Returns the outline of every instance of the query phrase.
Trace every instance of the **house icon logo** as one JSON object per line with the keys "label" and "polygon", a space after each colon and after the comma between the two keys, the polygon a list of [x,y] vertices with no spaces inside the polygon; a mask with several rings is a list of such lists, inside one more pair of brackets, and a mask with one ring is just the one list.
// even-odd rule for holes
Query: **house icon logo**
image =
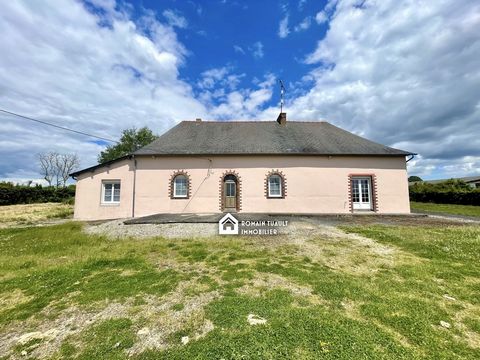
{"label": "house icon logo", "polygon": [[238,221],[232,214],[228,213],[226,215],[222,217],[219,221],[219,234],[224,235],[237,235],[239,232],[239,228]]}

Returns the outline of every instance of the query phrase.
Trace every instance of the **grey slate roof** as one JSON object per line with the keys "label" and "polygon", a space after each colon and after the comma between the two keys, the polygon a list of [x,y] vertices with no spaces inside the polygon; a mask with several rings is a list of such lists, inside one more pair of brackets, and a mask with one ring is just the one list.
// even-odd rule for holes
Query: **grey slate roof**
{"label": "grey slate roof", "polygon": [[388,147],[363,138],[325,122],[301,122],[289,121],[283,126],[274,121],[263,121],[259,122],[247,121],[200,121],[183,121],[150,144],[134,152],[135,155],[265,155],[361,155],[386,156],[401,156],[412,155],[413,153]]}

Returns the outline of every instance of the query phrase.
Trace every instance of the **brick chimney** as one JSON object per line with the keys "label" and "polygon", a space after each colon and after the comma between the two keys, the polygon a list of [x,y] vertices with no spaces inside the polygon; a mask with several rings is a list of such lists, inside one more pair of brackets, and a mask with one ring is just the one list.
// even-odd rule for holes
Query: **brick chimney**
{"label": "brick chimney", "polygon": [[283,126],[286,125],[287,121],[287,117],[285,112],[281,112],[278,117],[276,121],[281,125]]}

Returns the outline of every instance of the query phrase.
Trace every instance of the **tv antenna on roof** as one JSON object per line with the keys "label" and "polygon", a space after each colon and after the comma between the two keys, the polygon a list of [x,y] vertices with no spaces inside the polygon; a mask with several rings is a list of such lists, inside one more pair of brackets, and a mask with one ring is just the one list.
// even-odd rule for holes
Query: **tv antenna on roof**
{"label": "tv antenna on roof", "polygon": [[280,90],[280,103],[281,111],[280,110],[281,114],[283,111],[284,99],[285,87],[282,80],[280,79],[279,78]]}

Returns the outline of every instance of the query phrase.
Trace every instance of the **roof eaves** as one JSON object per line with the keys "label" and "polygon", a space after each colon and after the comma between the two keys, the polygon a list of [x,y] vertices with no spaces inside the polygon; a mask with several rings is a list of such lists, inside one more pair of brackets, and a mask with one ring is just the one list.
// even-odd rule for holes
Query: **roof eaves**
{"label": "roof eaves", "polygon": [[70,177],[74,178],[79,175],[83,173],[93,171],[99,168],[103,167],[108,166],[118,161],[124,160],[131,157],[132,155],[133,154],[128,154],[123,156],[106,162],[89,167],[75,172],[69,174]]}
{"label": "roof eaves", "polygon": [[321,153],[293,152],[279,153],[281,152],[273,153],[258,152],[222,153],[199,152],[185,153],[161,153],[157,152],[141,153],[136,153],[133,155],[142,156],[157,156],[161,157],[166,156],[357,156],[390,157],[417,155],[417,154],[401,150],[397,150],[399,151],[395,153]]}

